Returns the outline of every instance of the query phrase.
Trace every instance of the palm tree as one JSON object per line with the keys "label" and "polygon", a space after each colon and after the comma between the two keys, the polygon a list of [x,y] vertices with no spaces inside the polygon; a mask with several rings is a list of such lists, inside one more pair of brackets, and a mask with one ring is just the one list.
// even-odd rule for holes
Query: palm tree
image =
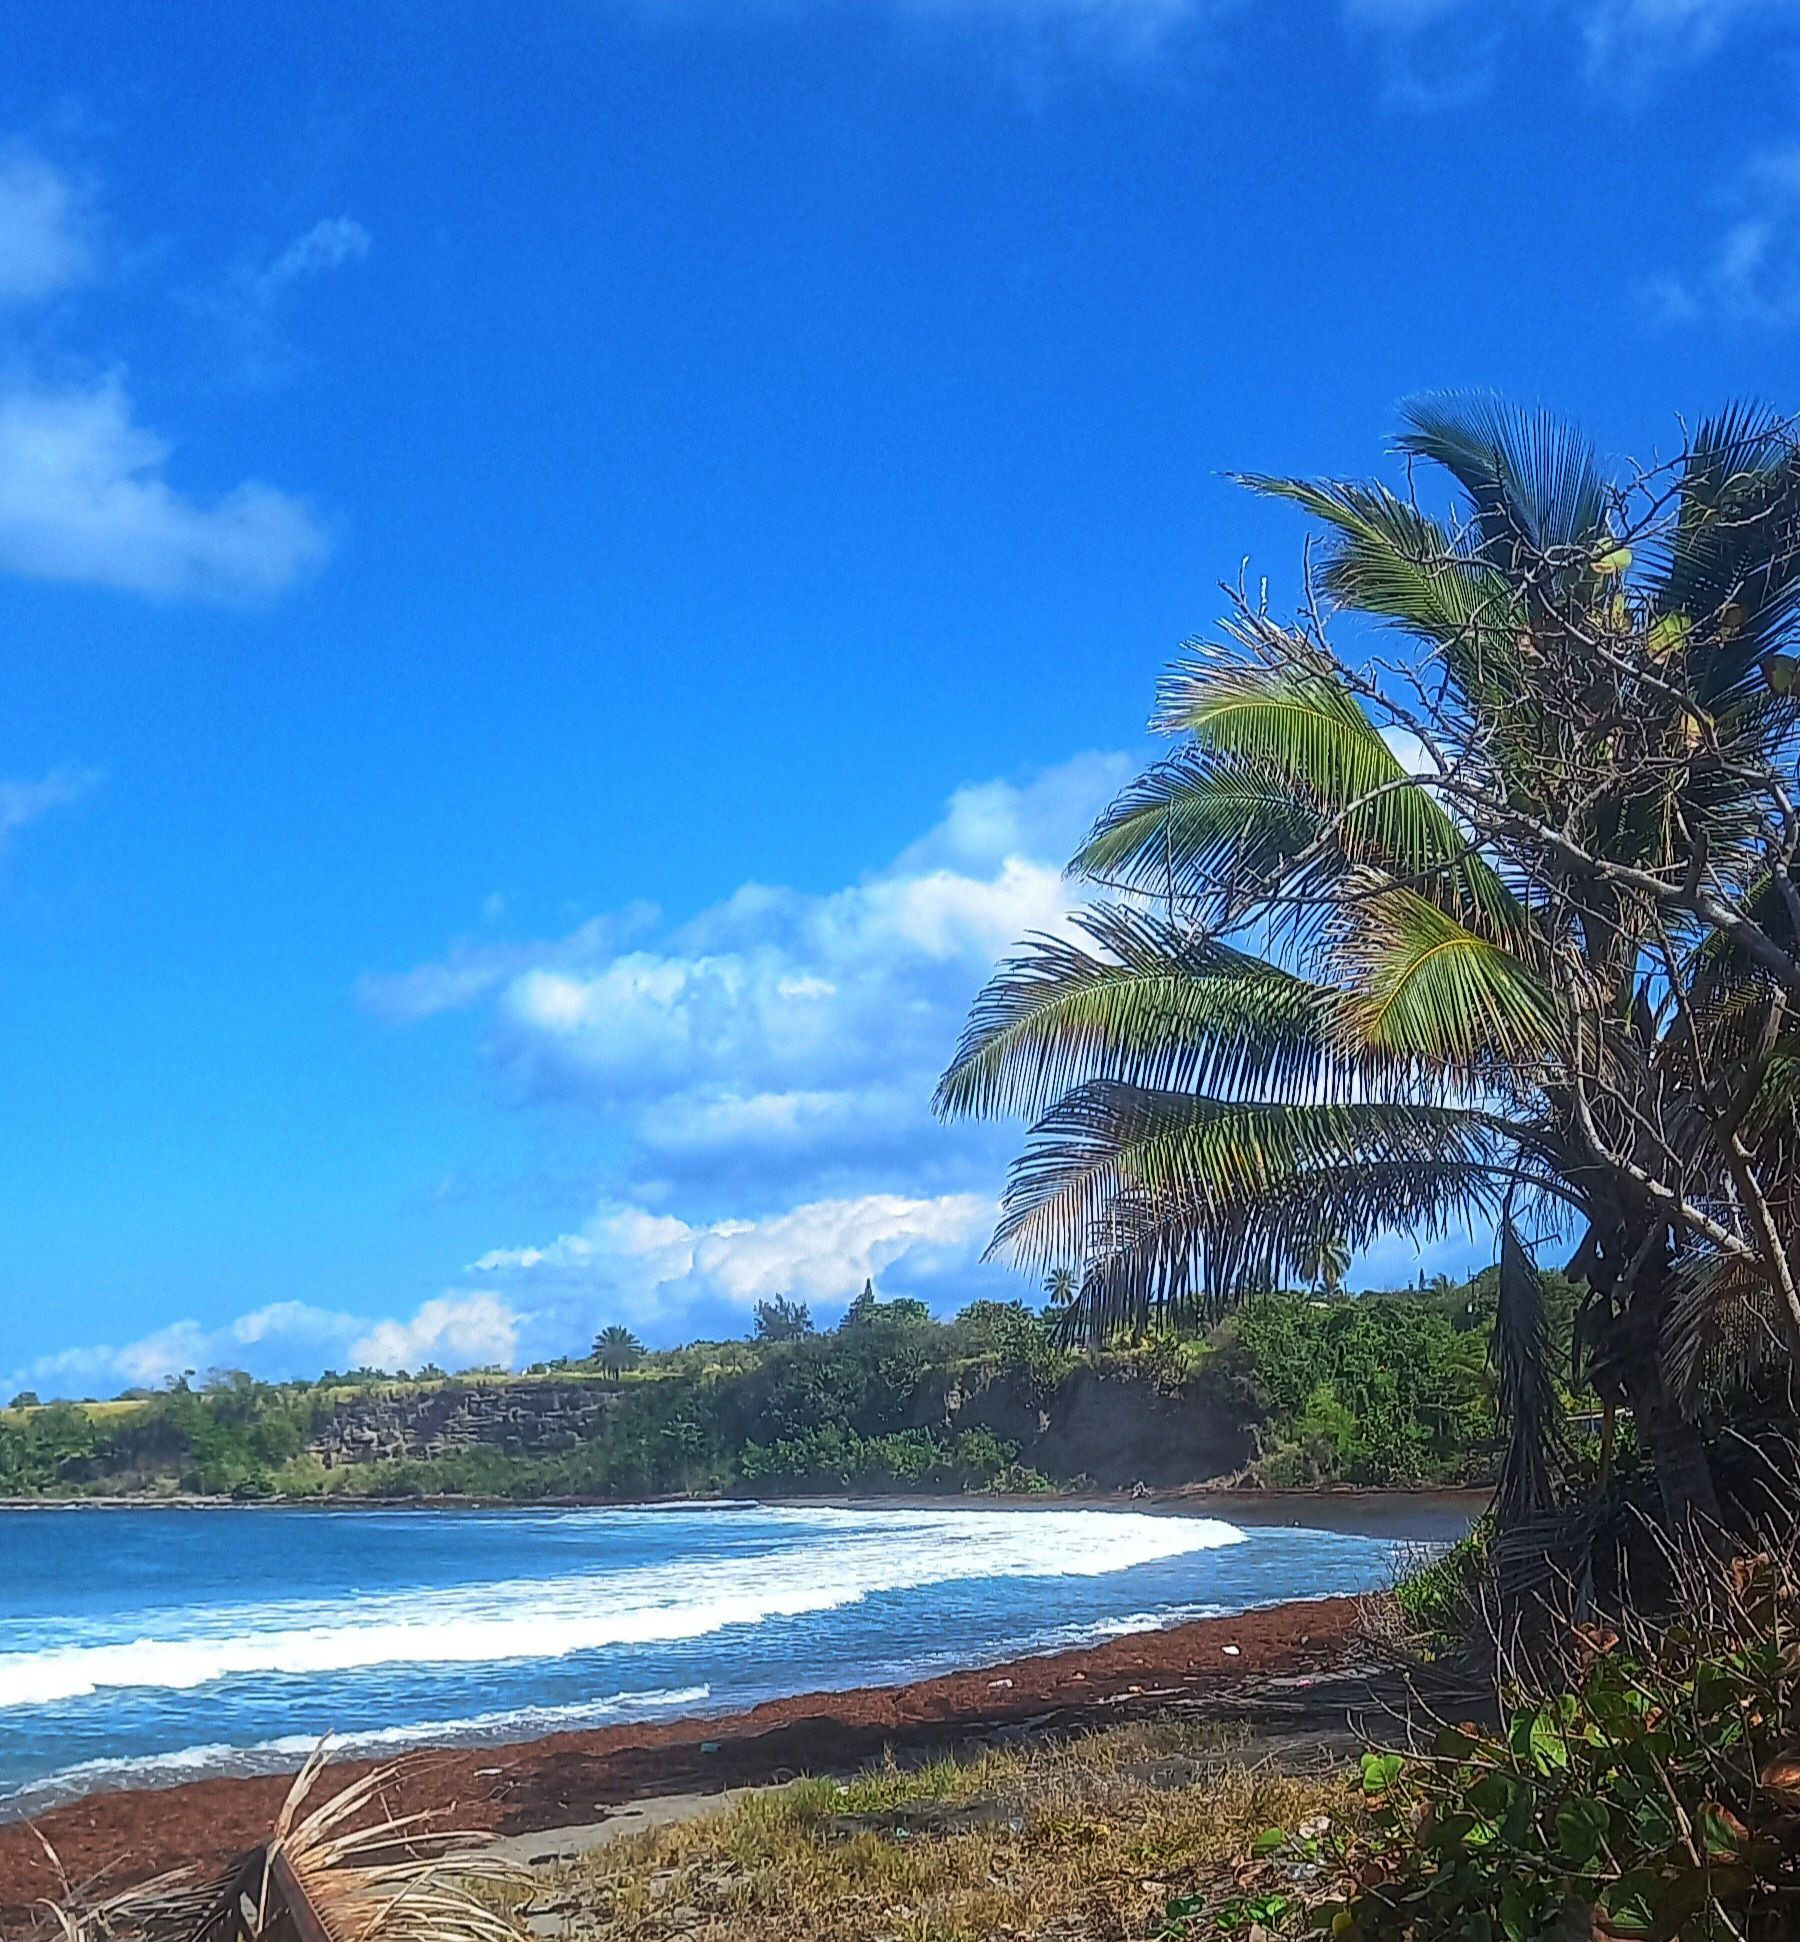
{"label": "palm tree", "polygon": [[1306,1266],[1306,1278],[1320,1297],[1329,1300],[1341,1295],[1352,1258],[1351,1250],[1340,1233],[1321,1234],[1311,1249]]}
{"label": "palm tree", "polygon": [[[937,1097],[943,1113],[1029,1117],[993,1246],[1028,1267],[1082,1261],[1076,1323],[1097,1335],[1169,1308],[1206,1316],[1252,1290],[1312,1275],[1325,1242],[1359,1251],[1381,1236],[1491,1219],[1501,1233],[1500,1376],[1514,1431],[1503,1495],[1516,1518],[1548,1508],[1550,1418],[1540,1291],[1526,1235],[1568,1234],[1591,1292],[1580,1330],[1592,1379],[1630,1401],[1672,1520],[1712,1506],[1710,1475],[1669,1344],[1703,1345],[1724,1313],[1786,1305],[1800,1343],[1786,1236],[1800,1233],[1794,1174],[1800,1043],[1786,1012],[1800,992],[1800,893],[1790,876],[1800,825],[1785,802],[1800,726],[1790,641],[1800,586],[1800,461],[1792,435],[1764,413],[1732,412],[1705,426],[1669,472],[1609,480],[1572,430],[1485,398],[1451,398],[1410,407],[1400,451],[1444,475],[1453,503],[1442,519],[1382,486],[1251,479],[1324,521],[1332,537],[1302,620],[1287,627],[1241,596],[1223,633],[1164,679],[1157,724],[1181,745],[1114,801],[1071,866],[1110,897],[1079,915],[1077,937],[1033,937],[983,991]],[[1328,645],[1322,601],[1393,625],[1408,653],[1398,666],[1350,667]]]}
{"label": "palm tree", "polygon": [[628,1370],[634,1369],[642,1362],[645,1352],[643,1345],[631,1330],[623,1325],[613,1324],[602,1330],[594,1339],[591,1359],[610,1377],[616,1379]]}

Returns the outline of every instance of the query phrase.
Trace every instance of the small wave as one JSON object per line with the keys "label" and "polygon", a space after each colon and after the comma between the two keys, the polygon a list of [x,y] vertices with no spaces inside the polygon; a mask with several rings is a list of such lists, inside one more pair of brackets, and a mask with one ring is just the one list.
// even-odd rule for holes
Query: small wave
{"label": "small wave", "polygon": [[1034,1651],[1071,1649],[1112,1639],[1167,1629],[1189,1622],[1223,1615],[1229,1608],[1215,1602],[1177,1605],[1057,1627],[1034,1635],[1029,1650]]}
{"label": "small wave", "polygon": [[702,1705],[710,1698],[710,1686],[703,1684],[683,1688],[620,1693],[604,1698],[493,1711],[457,1718],[420,1721],[340,1734],[287,1734],[247,1744],[208,1743],[166,1752],[92,1759],[75,1764],[0,1795],[0,1818],[13,1817],[65,1799],[114,1787],[149,1788],[172,1785],[206,1774],[243,1775],[285,1771],[309,1756],[327,1736],[333,1758],[379,1757],[421,1746],[500,1744],[513,1737],[532,1738],[585,1722]]}
{"label": "small wave", "polygon": [[189,1690],[232,1677],[317,1677],[389,1665],[484,1664],[563,1657],[600,1648],[688,1641],[726,1629],[833,1610],[873,1596],[965,1580],[1104,1575],[1242,1542],[1245,1533],[1219,1520],[1100,1511],[898,1512],[797,1511],[779,1517],[790,1538],[781,1547],[750,1556],[702,1558],[553,1577],[321,1603],[297,1600],[255,1607],[203,1608],[159,1634],[132,1636],[130,1618],[112,1621],[114,1637],[0,1654],[0,1708],[45,1706],[120,1687]]}

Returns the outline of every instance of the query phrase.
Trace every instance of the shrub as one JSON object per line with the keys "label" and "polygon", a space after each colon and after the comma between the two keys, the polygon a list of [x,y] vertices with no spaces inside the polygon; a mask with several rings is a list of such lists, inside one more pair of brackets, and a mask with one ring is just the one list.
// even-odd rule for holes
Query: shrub
{"label": "shrub", "polygon": [[[1560,1692],[1512,1695],[1498,1728],[1446,1727],[1425,1754],[1366,1753],[1360,1776],[1370,1812],[1329,1851],[1271,1828],[1247,1863],[1238,1904],[1212,1906],[1212,1933],[1244,1932],[1250,1924],[1383,1942],[1462,1938],[1477,1942],[1578,1936],[1742,1942],[1795,1935],[1800,1898],[1800,1642],[1792,1636],[1800,1595],[1791,1576],[1766,1554],[1734,1567],[1727,1603],[1688,1600],[1680,1623],[1637,1627],[1628,1643],[1596,1628],[1574,1631],[1585,1658]],[[1309,1872],[1329,1885],[1299,1893],[1288,1887]]]}

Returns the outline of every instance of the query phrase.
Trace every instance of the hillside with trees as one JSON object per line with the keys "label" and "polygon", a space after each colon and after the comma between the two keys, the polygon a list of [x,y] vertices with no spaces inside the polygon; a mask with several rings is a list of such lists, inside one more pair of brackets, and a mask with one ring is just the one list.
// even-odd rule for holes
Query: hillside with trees
{"label": "hillside with trees", "polygon": [[[1497,1279],[1491,1272],[1470,1283],[1385,1295],[1267,1294],[1199,1333],[1168,1329],[1092,1347],[1068,1347],[1057,1337],[1061,1307],[978,1301],[951,1321],[935,1321],[919,1302],[860,1297],[836,1328],[815,1332],[803,1304],[768,1304],[752,1338],[647,1352],[622,1328],[602,1331],[590,1356],[510,1377],[495,1372],[403,1378],[369,1370],[274,1386],[231,1372],[106,1404],[20,1402],[0,1414],[0,1493],[14,1497],[192,1493],[293,1499],[458,1496],[623,1500],[690,1494],[1171,1488],[1231,1475],[1274,1486],[1479,1484],[1495,1474],[1498,1391],[1486,1357]],[[446,1450],[431,1426],[465,1418],[475,1403],[497,1436]]]}

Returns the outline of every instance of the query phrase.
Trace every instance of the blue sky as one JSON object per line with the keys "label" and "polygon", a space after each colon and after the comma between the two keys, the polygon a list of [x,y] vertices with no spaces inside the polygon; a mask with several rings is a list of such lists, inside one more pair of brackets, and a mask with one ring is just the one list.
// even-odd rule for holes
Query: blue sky
{"label": "blue sky", "polygon": [[[1067,908],[1059,866],[1091,813],[1134,765],[1159,664],[1213,617],[1242,560],[1291,594],[1301,530],[1223,482],[1227,468],[1345,474],[1376,466],[1400,397],[1436,385],[1489,385],[1573,411],[1608,449],[1644,454],[1729,395],[1800,404],[1800,3],[1764,0],[593,0],[114,11],[15,0],[0,110],[0,1369],[49,1393],[103,1393],[183,1367],[518,1361],[571,1350],[613,1318],[656,1340],[743,1327],[758,1295],[788,1290],[828,1315],[866,1275],[944,1306],[1016,1283],[975,1263],[1013,1134],[932,1126],[925,1103],[973,989],[1013,936]],[[1410,1277],[1421,1258],[1402,1242],[1362,1273]]]}

